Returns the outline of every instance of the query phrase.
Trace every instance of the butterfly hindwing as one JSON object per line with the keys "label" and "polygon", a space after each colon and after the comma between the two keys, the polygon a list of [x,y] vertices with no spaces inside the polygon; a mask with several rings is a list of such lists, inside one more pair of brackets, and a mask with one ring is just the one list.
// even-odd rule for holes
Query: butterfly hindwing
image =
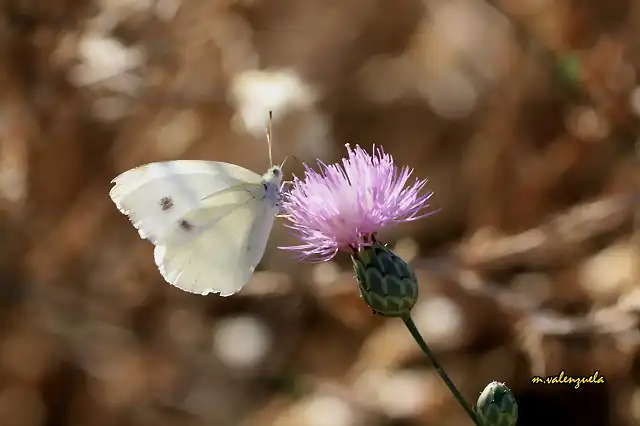
{"label": "butterfly hindwing", "polygon": [[154,252],[155,261],[165,280],[183,290],[199,294],[218,293],[224,297],[236,293],[249,281],[257,265],[263,256],[275,216],[275,206],[264,195],[264,189],[260,186],[247,185],[239,190],[212,196],[199,208],[184,216],[182,220],[189,224],[188,229],[178,228],[167,240],[167,245],[158,245]]}

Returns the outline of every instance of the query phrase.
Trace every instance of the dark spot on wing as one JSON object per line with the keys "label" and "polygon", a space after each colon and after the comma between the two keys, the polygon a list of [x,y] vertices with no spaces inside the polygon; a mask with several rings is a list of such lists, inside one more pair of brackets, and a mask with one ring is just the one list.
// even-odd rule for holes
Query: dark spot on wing
{"label": "dark spot on wing", "polygon": [[160,203],[161,209],[164,211],[166,211],[172,208],[174,204],[172,199],[169,197],[163,197],[162,199],[161,197]]}
{"label": "dark spot on wing", "polygon": [[180,228],[186,231],[190,231],[193,227],[193,225],[187,221],[185,220],[181,220],[179,223]]}

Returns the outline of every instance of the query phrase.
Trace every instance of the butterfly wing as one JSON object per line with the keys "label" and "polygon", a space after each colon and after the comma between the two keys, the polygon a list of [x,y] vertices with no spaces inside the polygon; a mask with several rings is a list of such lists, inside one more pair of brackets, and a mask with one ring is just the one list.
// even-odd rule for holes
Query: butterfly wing
{"label": "butterfly wing", "polygon": [[166,281],[185,291],[199,294],[218,293],[222,296],[229,296],[240,290],[250,279],[264,253],[269,235],[278,209],[273,201],[265,197],[263,185],[244,185],[237,188],[219,193],[207,199],[201,207],[188,213],[181,218],[178,225],[164,243],[156,246],[154,253],[155,260],[162,275]]}
{"label": "butterfly wing", "polygon": [[119,175],[112,181],[115,185],[110,192],[110,196],[120,211],[129,217],[134,226],[138,229],[140,236],[156,244],[162,243],[174,230],[180,218],[198,207],[204,198],[221,191],[248,183],[257,185],[260,181],[259,175],[242,167],[230,163],[189,160],[152,163],[134,168]]}

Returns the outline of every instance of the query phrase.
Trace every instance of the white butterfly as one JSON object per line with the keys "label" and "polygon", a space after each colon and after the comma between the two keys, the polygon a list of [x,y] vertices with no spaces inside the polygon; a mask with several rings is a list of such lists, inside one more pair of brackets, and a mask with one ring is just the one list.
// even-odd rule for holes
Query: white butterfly
{"label": "white butterfly", "polygon": [[119,210],[130,219],[142,238],[147,239],[155,245],[154,258],[160,272],[166,281],[185,291],[198,294],[218,293],[222,296],[229,296],[239,291],[250,279],[264,252],[281,200],[282,166],[273,166],[262,176],[237,165],[220,162],[181,160],[147,164],[127,171],[116,177],[109,195]]}

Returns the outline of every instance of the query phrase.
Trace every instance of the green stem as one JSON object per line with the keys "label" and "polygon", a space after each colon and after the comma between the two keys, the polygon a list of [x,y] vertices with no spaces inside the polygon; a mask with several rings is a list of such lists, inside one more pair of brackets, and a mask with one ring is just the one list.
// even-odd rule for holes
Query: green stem
{"label": "green stem", "polygon": [[411,334],[425,354],[426,354],[433,366],[454,396],[467,413],[476,426],[482,426],[471,407],[458,390],[432,352],[422,337],[409,313],[401,318],[409,330]]}

